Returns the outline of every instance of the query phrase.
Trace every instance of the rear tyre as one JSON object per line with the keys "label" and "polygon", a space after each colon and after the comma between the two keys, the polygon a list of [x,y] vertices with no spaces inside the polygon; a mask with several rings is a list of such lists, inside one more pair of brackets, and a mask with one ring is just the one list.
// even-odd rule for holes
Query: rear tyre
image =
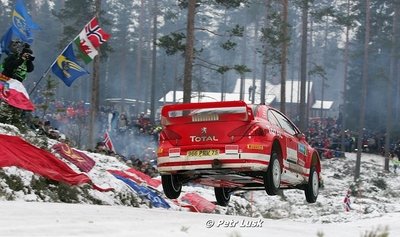
{"label": "rear tyre", "polygon": [[218,188],[220,187],[215,187],[214,189],[215,193],[216,201],[217,199],[217,204],[221,206],[227,206],[229,204],[231,193],[229,189],[227,188],[222,188],[224,187]]}
{"label": "rear tyre", "polygon": [[315,203],[317,199],[319,192],[319,177],[315,166],[312,166],[310,170],[309,179],[308,183],[306,185],[305,189],[305,193],[306,199],[308,203]]}
{"label": "rear tyre", "polygon": [[278,153],[274,151],[273,151],[271,155],[271,157],[269,165],[266,173],[264,173],[264,183],[265,189],[268,195],[277,195],[278,192],[280,187],[281,179],[281,168],[280,163],[278,157]]}
{"label": "rear tyre", "polygon": [[175,199],[179,197],[181,192],[182,187],[182,183],[180,181],[179,183],[178,176],[176,175],[163,175],[162,174],[161,179],[164,193],[168,199]]}

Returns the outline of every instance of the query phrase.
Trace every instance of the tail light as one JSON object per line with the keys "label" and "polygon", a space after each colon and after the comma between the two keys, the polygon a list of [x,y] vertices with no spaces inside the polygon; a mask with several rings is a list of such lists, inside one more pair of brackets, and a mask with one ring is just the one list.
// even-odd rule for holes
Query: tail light
{"label": "tail light", "polygon": [[257,126],[252,127],[247,135],[250,136],[265,136],[265,132],[264,129],[263,129],[260,127],[256,125]]}
{"label": "tail light", "polygon": [[264,129],[257,125],[252,124],[248,124],[235,129],[228,133],[228,136],[231,137],[231,141],[234,142],[238,141],[240,139],[245,136],[264,136],[266,135],[266,131],[265,133]]}
{"label": "tail light", "polygon": [[175,141],[177,143],[179,139],[180,141],[182,137],[178,134],[177,133],[172,131],[172,130],[167,129],[163,129],[161,133],[159,138],[160,142],[165,141]]}

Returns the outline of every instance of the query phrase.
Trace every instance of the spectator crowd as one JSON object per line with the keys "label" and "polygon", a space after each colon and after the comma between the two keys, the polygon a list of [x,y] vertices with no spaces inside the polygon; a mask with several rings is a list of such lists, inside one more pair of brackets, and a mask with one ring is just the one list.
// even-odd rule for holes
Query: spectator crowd
{"label": "spectator crowd", "polygon": [[[310,119],[307,135],[309,143],[318,150],[322,158],[344,157],[342,150],[342,131],[340,122],[332,118],[321,119],[317,118]],[[376,131],[364,130],[363,134],[362,147],[363,152],[379,154],[383,154],[384,150],[385,136],[384,132]],[[344,130],[344,152],[352,152],[357,151],[358,133],[350,130]],[[390,145],[393,152],[395,144]]]}
{"label": "spectator crowd", "polygon": [[[156,164],[156,152],[157,148],[158,134],[161,129],[160,126],[151,123],[150,119],[143,112],[136,116],[118,111],[111,106],[101,106],[96,123],[96,147],[92,150],[88,149],[89,115],[89,107],[82,102],[53,101],[44,109],[39,109],[27,117],[29,127],[34,130],[39,134],[58,140],[78,148],[114,156],[127,164],[152,176],[157,175]],[[104,141],[104,135],[107,131],[114,146],[114,151],[108,149]]]}

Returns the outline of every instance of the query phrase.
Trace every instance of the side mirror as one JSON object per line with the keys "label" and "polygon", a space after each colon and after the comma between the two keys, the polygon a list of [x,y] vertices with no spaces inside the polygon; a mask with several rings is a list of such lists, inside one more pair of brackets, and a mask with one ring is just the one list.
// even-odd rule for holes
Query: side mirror
{"label": "side mirror", "polygon": [[306,138],[305,134],[301,133],[297,133],[296,136],[300,141],[305,141],[306,139]]}

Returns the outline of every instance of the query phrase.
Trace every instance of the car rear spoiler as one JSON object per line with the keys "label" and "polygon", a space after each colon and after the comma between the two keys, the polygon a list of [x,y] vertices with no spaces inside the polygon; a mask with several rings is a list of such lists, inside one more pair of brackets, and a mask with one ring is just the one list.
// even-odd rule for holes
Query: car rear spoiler
{"label": "car rear spoiler", "polygon": [[[208,102],[190,103],[186,103],[166,105],[162,107],[161,114],[161,121],[162,125],[168,125],[172,123],[183,123],[194,122],[193,117],[189,114],[184,114],[178,118],[171,116],[171,113],[175,111],[188,111],[204,109],[214,109],[216,110],[226,108],[243,108],[243,112],[240,120],[245,121],[249,121],[254,119],[253,110],[243,101],[224,101],[222,102]],[[234,115],[231,119],[235,119]]]}

